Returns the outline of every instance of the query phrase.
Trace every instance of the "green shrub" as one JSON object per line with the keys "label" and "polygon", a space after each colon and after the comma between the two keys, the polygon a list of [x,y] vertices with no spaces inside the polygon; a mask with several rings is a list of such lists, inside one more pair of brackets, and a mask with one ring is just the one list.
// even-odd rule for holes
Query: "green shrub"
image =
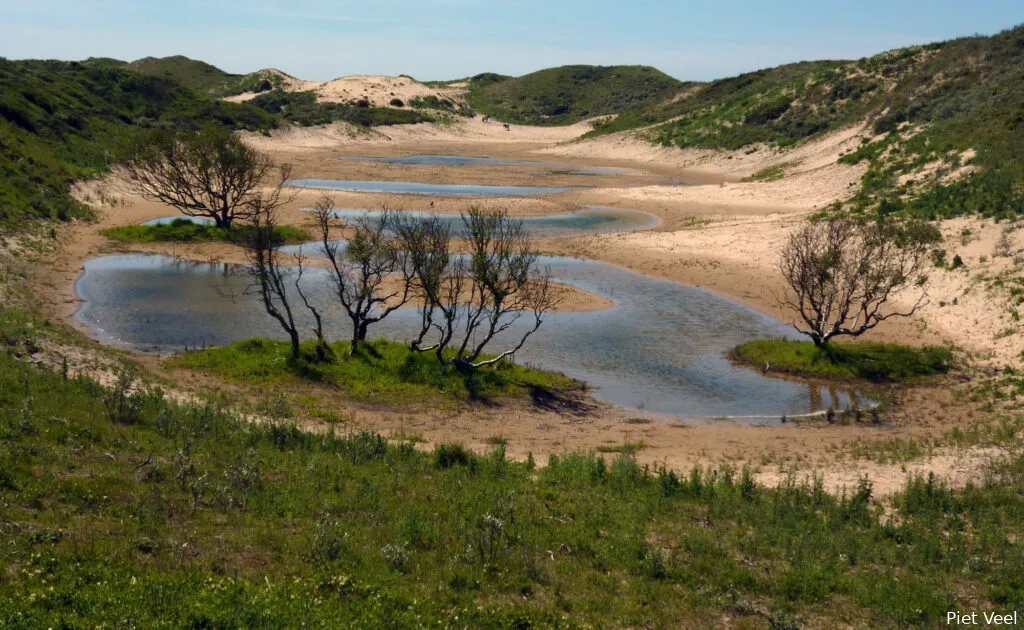
{"label": "green shrub", "polygon": [[372,107],[368,100],[362,99],[357,104],[319,102],[315,91],[287,92],[277,90],[255,96],[251,103],[255,106],[288,122],[305,126],[325,125],[335,122],[345,122],[366,127],[427,122],[432,121],[432,117],[422,112],[389,108]]}
{"label": "green shrub", "polygon": [[[102,235],[120,242],[181,242],[204,241],[222,241],[234,243],[244,243],[250,230],[245,225],[239,225],[228,228],[219,228],[211,224],[195,223],[183,217],[167,223],[152,225],[136,225],[107,228],[100,231]],[[309,241],[312,237],[303,230],[289,226],[277,226],[274,231],[275,237],[279,243],[299,243]]]}
{"label": "green shrub", "polygon": [[411,351],[407,345],[379,339],[371,341],[368,349],[349,357],[347,343],[331,344],[332,361],[319,361],[314,341],[303,343],[298,360],[289,360],[288,343],[261,339],[253,339],[222,347],[190,352],[169,360],[169,365],[204,371],[236,381],[287,390],[294,385],[311,382],[327,387],[336,388],[357,399],[379,402],[402,402],[446,407],[468,400],[485,401],[509,397],[530,399],[535,389],[541,388],[569,395],[582,391],[583,384],[563,375],[504,362],[478,370],[460,370],[454,365],[438,362],[433,354]]}
{"label": "green shrub", "polygon": [[587,118],[623,112],[633,107],[661,99],[683,84],[678,81],[648,66],[596,66],[572,65],[547,69],[514,78],[490,74],[479,75],[471,79],[467,100],[474,109],[502,121],[523,124],[558,125],[571,124]]}
{"label": "green shrub", "polygon": [[809,378],[840,380],[859,379],[877,383],[898,382],[918,377],[944,374],[953,367],[953,354],[948,348],[932,346],[916,348],[894,344],[866,342],[832,343],[824,348],[818,348],[812,342],[782,339],[753,340],[729,351],[729,359],[761,370],[767,363],[770,372],[789,374]]}

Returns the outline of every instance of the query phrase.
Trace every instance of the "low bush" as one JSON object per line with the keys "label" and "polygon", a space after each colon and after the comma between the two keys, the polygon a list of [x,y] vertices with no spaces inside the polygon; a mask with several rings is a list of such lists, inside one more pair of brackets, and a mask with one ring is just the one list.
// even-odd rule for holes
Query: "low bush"
{"label": "low bush", "polygon": [[530,398],[537,389],[565,393],[582,391],[584,384],[563,375],[505,362],[484,369],[459,369],[456,365],[438,362],[433,354],[411,351],[407,345],[380,339],[371,342],[350,357],[347,343],[332,344],[328,360],[319,360],[315,341],[303,342],[299,359],[290,361],[288,343],[262,339],[252,339],[223,347],[190,352],[168,361],[170,366],[201,370],[239,382],[288,389],[289,384],[316,383],[338,389],[356,399],[381,402],[399,402],[447,406],[470,400],[489,400],[504,397]]}
{"label": "low bush", "polygon": [[916,348],[895,344],[865,342],[831,343],[824,348],[818,348],[812,342],[783,339],[752,340],[729,351],[729,359],[762,370],[767,363],[770,372],[788,374],[807,378],[837,380],[864,380],[876,383],[900,382],[919,377],[936,375],[948,372],[953,367],[953,354],[949,348],[932,346]]}
{"label": "low bush", "polygon": [[[153,225],[139,225],[112,227],[100,231],[102,235],[120,242],[171,242],[220,241],[238,243],[244,242],[249,230],[243,225],[227,228],[219,228],[211,224],[197,223],[181,218],[168,223]],[[274,232],[279,243],[296,243],[309,241],[312,237],[303,230],[289,226],[278,226]]]}

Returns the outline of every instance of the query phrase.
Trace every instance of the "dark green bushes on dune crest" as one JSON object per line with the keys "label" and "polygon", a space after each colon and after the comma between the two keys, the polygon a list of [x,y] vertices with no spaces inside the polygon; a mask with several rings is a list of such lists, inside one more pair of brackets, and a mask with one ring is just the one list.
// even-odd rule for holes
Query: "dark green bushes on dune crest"
{"label": "dark green bushes on dune crest", "polygon": [[619,113],[641,104],[652,102],[664,97],[681,85],[679,81],[653,68],[645,66],[593,66],[575,65],[547,69],[515,78],[491,74],[478,75],[469,80],[468,102],[474,109],[502,121],[523,124],[563,125],[598,116]]}
{"label": "dark green bushes on dune crest", "polygon": [[360,104],[318,102],[316,92],[288,92],[273,90],[256,96],[250,103],[254,106],[281,117],[284,121],[304,126],[326,125],[335,122],[345,122],[366,127],[429,122],[435,119],[427,113],[413,110],[373,107],[366,103],[364,107]]}
{"label": "dark green bushes on dune crest", "polygon": [[868,163],[869,169],[848,209],[880,215],[894,214],[934,219],[973,214],[1000,219],[1019,216],[1024,210],[1024,82],[1024,27],[1019,26],[988,37],[970,37],[892,51],[854,61],[818,61],[778,66],[708,83],[682,86],[670,97],[642,103],[595,127],[589,137],[651,125],[645,137],[668,146],[740,150],[763,144],[787,148],[845,127],[865,123],[878,137],[839,159],[846,164]]}

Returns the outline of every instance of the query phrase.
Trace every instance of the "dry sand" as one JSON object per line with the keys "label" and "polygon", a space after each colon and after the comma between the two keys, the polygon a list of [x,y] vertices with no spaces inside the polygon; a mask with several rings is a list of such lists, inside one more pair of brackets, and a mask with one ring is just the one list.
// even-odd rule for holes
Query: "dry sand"
{"label": "dry sand", "polygon": [[[447,99],[455,103],[464,103],[464,90],[458,86],[444,87],[431,87],[406,76],[397,77],[370,75],[357,75],[338,78],[327,82],[307,81],[291,77],[272,69],[265,72],[276,72],[282,79],[281,88],[286,91],[314,91],[321,102],[346,103],[365,99],[374,107],[397,107],[390,104],[393,99],[400,99],[406,107],[411,99],[433,96],[439,99]],[[234,102],[246,102],[259,94],[254,93],[245,93],[225,99]]]}
{"label": "dry sand", "polygon": [[[562,161],[573,164],[626,167],[627,173],[587,177],[590,189],[534,198],[504,200],[336,193],[340,207],[377,207],[383,203],[406,209],[458,211],[473,201],[506,206],[516,214],[548,214],[593,204],[645,210],[661,218],[658,227],[644,231],[541,241],[544,252],[594,258],[648,275],[701,286],[786,320],[774,297],[782,288],[773,267],[778,248],[811,212],[853,193],[863,171],[835,163],[840,155],[858,145],[865,130],[849,129],[783,154],[763,147],[745,152],[680,151],[653,146],[626,134],[573,143],[590,125],[542,129],[514,126],[508,131],[478,118],[454,126],[412,125],[364,132],[345,125],[290,129],[270,136],[246,135],[246,142],[294,165],[297,177],[533,185],[562,185],[582,178],[565,175],[542,177],[525,168],[400,166],[339,160],[341,156],[435,153]],[[483,450],[496,436],[508,440],[510,455],[521,457],[641,441],[640,461],[683,469],[695,465],[752,462],[766,481],[780,480],[796,468],[798,476],[820,472],[829,487],[848,487],[865,473],[876,482],[876,491],[886,493],[900,488],[909,474],[932,469],[956,483],[977,475],[994,455],[987,450],[940,451],[908,465],[880,464],[847,455],[857,443],[936,437],[951,429],[985,421],[986,415],[963,399],[961,382],[952,380],[898,394],[888,424],[879,427],[800,424],[753,426],[740,422],[678,422],[663,418],[637,424],[633,413],[599,405],[582,416],[517,404],[494,409],[472,406],[454,413],[420,410],[413,412],[372,408],[342,400],[336,402],[346,430],[365,428],[392,433],[415,433],[432,443],[457,440]],[[993,365],[1019,361],[1024,345],[1002,289],[983,289],[976,276],[1012,273],[1020,264],[1014,256],[1024,248],[1022,232],[989,222],[964,219],[943,224],[950,258],[960,252],[967,269],[933,271],[930,286],[931,304],[912,319],[895,321],[872,332],[867,338],[919,343],[948,341],[975,353]],[[112,249],[97,233],[98,228],[172,214],[165,209],[130,198],[108,181],[105,193],[128,201],[104,210],[101,225],[78,225],[63,239],[64,255],[51,274],[58,314],[67,316],[76,306],[72,286],[85,259]],[[311,204],[316,192],[303,190],[286,211],[286,221],[301,226],[310,219],[300,208]],[[226,255],[219,245],[176,248],[172,253],[202,260]],[[745,177],[782,164],[787,176],[775,182],[741,181]],[[183,387],[209,391],[210,383],[196,375],[179,374]],[[100,189],[95,185],[79,192],[97,200]],[[160,358],[145,355],[142,360],[157,367]]]}

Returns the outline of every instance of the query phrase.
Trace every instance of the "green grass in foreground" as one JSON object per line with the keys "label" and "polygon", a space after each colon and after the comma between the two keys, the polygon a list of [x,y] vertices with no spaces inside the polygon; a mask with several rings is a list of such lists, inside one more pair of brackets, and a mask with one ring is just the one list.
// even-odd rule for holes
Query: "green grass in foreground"
{"label": "green grass in foreground", "polygon": [[768,362],[771,371],[809,378],[835,380],[865,380],[873,382],[898,382],[917,377],[941,374],[949,371],[953,363],[952,351],[947,348],[931,346],[916,348],[894,344],[870,343],[832,343],[827,351],[815,347],[812,342],[781,339],[764,339],[745,343],[730,351],[729,358],[737,362],[760,369]]}
{"label": "green grass in foreground", "polygon": [[[170,223],[155,225],[132,225],[102,229],[101,234],[111,239],[123,242],[216,241],[233,242],[243,242],[247,232],[245,227],[219,228],[211,224],[198,224],[185,219],[176,219]],[[303,230],[289,226],[280,226],[275,229],[275,236],[281,242],[302,242],[311,240],[311,236]]]}
{"label": "green grass in foreground", "polygon": [[0,532],[0,627],[185,627],[189,628],[368,627],[696,627],[722,623],[750,627],[941,627],[948,609],[1009,611],[1024,606],[1024,549],[1018,542],[1024,534],[1024,458],[1015,457],[993,477],[959,491],[931,479],[916,478],[890,502],[872,500],[869,484],[843,497],[789,481],[774,489],[756,484],[747,473],[695,469],[687,476],[641,466],[625,455],[608,464],[594,454],[557,455],[545,469],[508,461],[501,447],[483,456],[449,444],[425,453],[366,432],[344,437],[302,432],[290,424],[245,423],[219,403],[177,404],[151,389],[106,389],[91,380],[41,371],[0,350]]}
{"label": "green grass in foreground", "polygon": [[531,396],[543,400],[586,387],[581,383],[561,374],[543,371],[502,361],[494,367],[468,372],[438,362],[432,353],[411,352],[407,345],[380,339],[372,341],[354,357],[348,357],[348,342],[332,344],[333,356],[330,361],[317,362],[314,341],[303,343],[301,357],[296,361],[290,361],[288,343],[263,339],[252,339],[227,346],[186,353],[169,361],[168,366],[195,369],[243,383],[291,390],[296,385],[314,383],[330,385],[349,397],[372,402],[444,405],[467,400],[488,400],[504,397]]}

